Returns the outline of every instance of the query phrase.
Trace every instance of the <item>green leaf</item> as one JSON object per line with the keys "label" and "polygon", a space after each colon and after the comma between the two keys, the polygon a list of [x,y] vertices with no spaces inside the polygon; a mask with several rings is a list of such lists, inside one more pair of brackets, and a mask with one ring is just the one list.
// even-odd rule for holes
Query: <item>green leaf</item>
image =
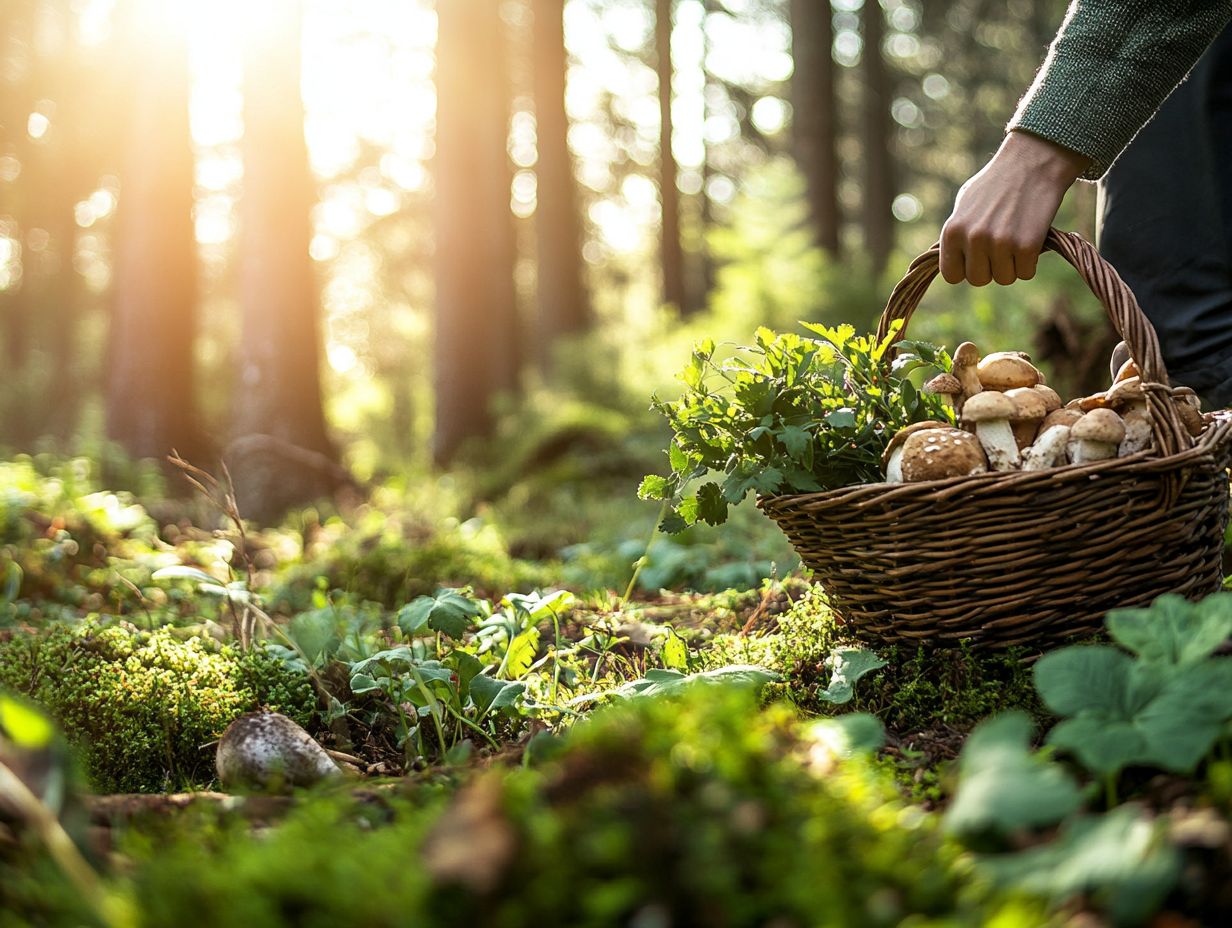
{"label": "green leaf", "polygon": [[350,665],[351,674],[360,673],[367,673],[375,667],[380,667],[389,671],[400,671],[417,663],[417,660],[409,647],[405,646],[400,646],[395,648],[383,650]]}
{"label": "green leaf", "polygon": [[1111,646],[1095,645],[1066,647],[1046,654],[1036,663],[1034,670],[1035,685],[1047,708],[1057,716],[1071,716],[1089,708],[1116,713],[1126,709],[1132,659],[1127,655]]}
{"label": "green leaf", "polygon": [[447,589],[438,592],[435,596],[421,596],[402,608],[397,615],[397,624],[408,636],[412,636],[425,626],[454,639],[460,639],[473,624],[472,620],[482,614],[483,607],[459,589]]}
{"label": "green leaf", "polygon": [[712,525],[719,525],[726,521],[728,507],[718,483],[708,482],[699,487],[697,494],[697,517]]}
{"label": "green leaf", "polygon": [[370,675],[366,673],[356,673],[351,676],[350,683],[351,692],[357,695],[379,689],[380,687],[376,680]]}
{"label": "green leaf", "polygon": [[337,614],[331,606],[321,609],[308,611],[294,616],[286,628],[286,633],[311,666],[318,667],[330,660],[341,644],[342,632]]}
{"label": "green leaf", "polygon": [[1052,825],[1073,813],[1082,805],[1081,793],[1076,783],[1063,768],[1032,755],[1029,750],[1032,722],[1024,712],[1013,711],[978,724],[965,745],[959,760],[960,777],[957,791],[943,820],[947,830],[962,837],[989,833],[1008,834],[1021,829]]}
{"label": "green leaf", "polygon": [[853,428],[856,424],[856,416],[854,410],[850,408],[840,408],[829,413],[824,416],[824,420],[832,429],[848,429]]}
{"label": "green leaf", "polygon": [[524,676],[529,670],[535,659],[540,638],[539,631],[535,628],[530,628],[513,638],[510,644],[504,662],[506,675],[510,678],[518,678]]}
{"label": "green leaf", "polygon": [[659,500],[671,498],[672,493],[672,483],[668,478],[655,475],[648,475],[643,478],[637,492],[639,498],[645,500]]}
{"label": "green leaf", "polygon": [[55,730],[49,719],[33,707],[8,695],[0,693],[0,734],[5,735],[18,749],[34,751],[41,750],[49,746],[54,738]]}
{"label": "green leaf", "polygon": [[829,687],[818,694],[822,699],[835,704],[845,704],[853,698],[855,684],[860,678],[873,671],[886,666],[886,662],[872,651],[861,649],[840,649],[832,652],[826,659],[825,663],[832,671]]}
{"label": "green leaf", "polygon": [[673,473],[680,474],[686,473],[690,468],[690,463],[687,454],[673,441],[669,446],[668,452],[670,465]]}
{"label": "green leaf", "polygon": [[1114,610],[1107,615],[1106,622],[1111,637],[1127,649],[1138,654],[1143,660],[1178,667],[1193,665],[1207,658],[1232,635],[1232,594],[1216,593],[1197,603],[1192,603],[1175,593],[1158,597],[1149,608]]}
{"label": "green leaf", "polygon": [[676,509],[671,509],[666,514],[658,526],[658,530],[663,533],[670,535],[677,534],[688,528],[688,524]]}
{"label": "green leaf", "polygon": [[504,680],[497,680],[491,677],[480,675],[471,680],[471,697],[481,715],[502,709],[512,707],[525,691],[526,687],[524,683]]}
{"label": "green leaf", "polygon": [[611,695],[630,697],[635,696],[655,696],[675,692],[686,686],[697,685],[735,685],[759,688],[767,683],[781,679],[778,674],[755,665],[731,665],[707,671],[688,675],[676,670],[666,669],[660,670],[656,669],[648,670],[642,679],[632,681],[610,692]]}
{"label": "green leaf", "polygon": [[885,745],[885,727],[876,716],[862,712],[847,714],[814,722],[807,728],[807,736],[824,747],[833,756],[847,758],[862,754],[874,754]]}
{"label": "green leaf", "polygon": [[791,458],[799,458],[812,444],[812,435],[805,429],[798,426],[790,425],[781,429],[778,434],[778,438]]}
{"label": "green leaf", "polygon": [[1056,841],[1018,853],[980,858],[976,869],[1002,888],[1046,898],[1058,907],[1080,893],[1092,895],[1109,913],[1117,925],[1139,924],[1155,912],[1177,881],[1181,863],[1178,851],[1168,842],[1164,823],[1147,821],[1132,807],[1119,807],[1099,817],[1077,818],[1064,824]]}
{"label": "green leaf", "polygon": [[669,633],[662,648],[662,659],[665,667],[669,669],[688,671],[688,652],[687,645],[674,631],[669,629]]}

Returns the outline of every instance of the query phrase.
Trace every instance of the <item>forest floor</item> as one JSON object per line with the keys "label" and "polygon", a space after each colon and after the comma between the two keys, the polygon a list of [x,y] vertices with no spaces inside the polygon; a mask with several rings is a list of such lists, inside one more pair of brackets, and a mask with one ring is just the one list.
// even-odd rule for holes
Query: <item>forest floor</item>
{"label": "forest floor", "polygon": [[[231,521],[204,500],[176,501],[142,493],[140,473],[104,481],[89,462],[39,458],[0,464],[0,762],[23,778],[58,826],[0,792],[0,908],[22,924],[473,924],[867,924],[1218,924],[1232,911],[1225,877],[1232,874],[1232,702],[1220,696],[1229,659],[1212,653],[1232,628],[1232,607],[1219,595],[1196,607],[1167,603],[1126,622],[1171,633],[1176,666],[1161,664],[1146,632],[1111,634],[1122,647],[1062,648],[1048,655],[874,648],[851,639],[766,519],[742,509],[728,531],[650,540],[654,514],[614,501],[610,485],[526,509],[498,496],[463,511],[431,484],[382,489],[349,513],[304,513],[265,531]],[[231,719],[262,706],[286,713],[334,753],[347,775],[338,783],[282,796],[221,790],[212,748]],[[78,867],[55,850],[55,833],[68,834],[85,853]],[[62,736],[43,737],[27,706],[48,714]],[[1121,687],[1116,707],[1079,694]]]}

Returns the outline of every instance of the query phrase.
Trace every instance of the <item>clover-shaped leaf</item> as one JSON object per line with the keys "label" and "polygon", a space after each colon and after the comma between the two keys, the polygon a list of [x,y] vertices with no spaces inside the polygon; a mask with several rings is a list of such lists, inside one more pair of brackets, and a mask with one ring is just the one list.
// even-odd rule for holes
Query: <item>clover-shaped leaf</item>
{"label": "clover-shaped leaf", "polygon": [[1214,594],[1195,604],[1176,594],[1167,594],[1157,598],[1149,608],[1121,609],[1110,612],[1105,621],[1112,638],[1145,661],[1180,668],[1198,663],[1211,656],[1218,647],[1232,635],[1232,594]]}

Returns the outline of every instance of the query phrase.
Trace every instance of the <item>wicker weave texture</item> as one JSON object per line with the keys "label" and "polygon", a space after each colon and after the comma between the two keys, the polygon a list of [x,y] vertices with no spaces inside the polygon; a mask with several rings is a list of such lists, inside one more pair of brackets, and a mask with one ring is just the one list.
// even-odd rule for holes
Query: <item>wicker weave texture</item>
{"label": "wicker weave texture", "polygon": [[[1127,287],[1086,241],[1054,230],[1046,244],[1073,264],[1097,295],[1138,362],[1151,399],[1155,441],[1153,448],[1125,458],[1035,472],[987,473],[971,477],[906,484],[872,484],[819,493],[761,498],[758,505],[780,526],[827,593],[836,614],[860,636],[877,643],[955,644],[965,638],[977,647],[1039,646],[1098,631],[1109,608],[1144,605],[1168,591],[1196,599],[1221,587],[1224,534],[1228,524],[1232,417],[1208,416],[1206,429],[1195,443],[1179,423],[1155,334]],[[894,318],[908,320],[936,271],[936,247],[916,261],[892,295],[882,320],[883,335]]]}

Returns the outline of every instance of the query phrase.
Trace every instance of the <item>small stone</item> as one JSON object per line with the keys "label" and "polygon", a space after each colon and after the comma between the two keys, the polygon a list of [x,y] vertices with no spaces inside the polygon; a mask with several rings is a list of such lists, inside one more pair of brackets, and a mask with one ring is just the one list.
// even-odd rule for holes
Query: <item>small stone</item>
{"label": "small stone", "polygon": [[228,787],[260,788],[310,786],[326,778],[340,775],[341,771],[321,746],[302,728],[286,716],[266,710],[244,714],[229,725],[219,742],[216,755],[216,768],[221,781]]}

